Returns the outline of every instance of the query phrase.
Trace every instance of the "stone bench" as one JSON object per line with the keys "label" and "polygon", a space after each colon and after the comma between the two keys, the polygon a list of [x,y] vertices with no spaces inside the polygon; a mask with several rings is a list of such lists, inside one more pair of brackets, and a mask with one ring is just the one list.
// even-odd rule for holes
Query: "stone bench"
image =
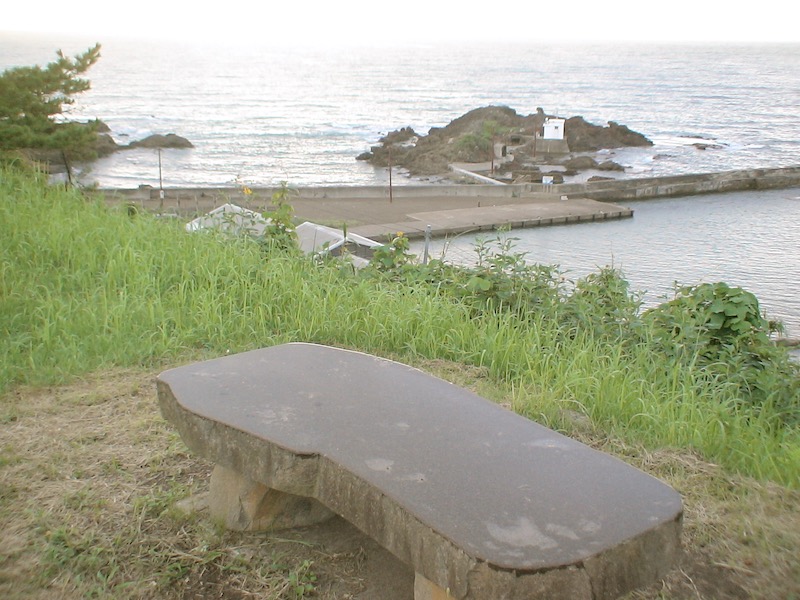
{"label": "stone bench", "polygon": [[157,377],[161,414],[176,426],[188,448],[215,463],[209,501],[212,514],[236,529],[260,529],[308,524],[338,513],[416,570],[415,599],[608,599],[660,579],[673,565],[679,553],[682,516],[682,499],[672,488],[621,461],[550,430],[459,387],[402,364],[360,353],[311,344],[291,343],[171,369]]}

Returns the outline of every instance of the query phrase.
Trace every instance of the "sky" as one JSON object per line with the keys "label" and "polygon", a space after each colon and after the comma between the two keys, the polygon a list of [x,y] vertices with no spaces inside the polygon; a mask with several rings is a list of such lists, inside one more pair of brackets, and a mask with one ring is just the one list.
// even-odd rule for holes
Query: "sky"
{"label": "sky", "polygon": [[104,0],[39,0],[35,2],[18,1],[6,3],[0,16],[0,32],[65,33],[94,36],[100,41],[116,36],[181,40],[201,37],[209,41],[304,45],[371,45],[437,42],[577,42],[582,41],[711,42],[800,42],[800,2],[781,0],[762,0],[754,5],[716,0],[679,0],[648,2],[641,0],[565,0],[548,4],[531,0],[476,1],[472,0],[405,0],[401,2],[383,2],[372,0],[269,0],[258,2],[239,0],[180,2],[165,0],[143,0],[121,4]]}

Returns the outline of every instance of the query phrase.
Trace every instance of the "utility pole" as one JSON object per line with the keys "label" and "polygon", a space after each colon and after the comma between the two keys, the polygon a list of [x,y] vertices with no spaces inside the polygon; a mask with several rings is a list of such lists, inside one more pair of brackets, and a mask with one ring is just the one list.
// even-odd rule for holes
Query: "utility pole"
{"label": "utility pole", "polygon": [[393,197],[392,174],[392,149],[391,144],[388,149],[388,157],[389,179],[389,197],[390,205],[393,201]]}
{"label": "utility pole", "polygon": [[163,214],[164,202],[164,195],[162,173],[162,155],[161,148],[158,148],[158,157],[159,179],[159,187],[160,209]]}

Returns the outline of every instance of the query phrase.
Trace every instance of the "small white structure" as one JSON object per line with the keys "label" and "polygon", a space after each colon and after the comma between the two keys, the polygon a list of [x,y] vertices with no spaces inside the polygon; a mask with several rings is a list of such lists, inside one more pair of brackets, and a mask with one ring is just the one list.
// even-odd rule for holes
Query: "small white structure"
{"label": "small white structure", "polygon": [[552,140],[564,140],[564,130],[565,120],[561,118],[555,118],[547,117],[543,125],[543,139]]}
{"label": "small white structure", "polygon": [[[310,222],[304,222],[295,228],[298,245],[304,253],[317,255],[346,256],[358,268],[367,266],[375,248],[384,245],[371,239],[352,233],[346,234],[339,230]],[[232,235],[249,235],[255,237],[263,235],[271,220],[254,211],[230,203],[221,206],[187,223],[185,229],[190,232],[209,230],[216,230]]]}
{"label": "small white structure", "polygon": [[233,235],[240,235],[245,234],[257,236],[262,235],[265,229],[272,222],[255,211],[243,208],[234,204],[229,203],[221,206],[200,217],[193,220],[186,224],[185,229],[190,232],[208,229],[215,229]]}
{"label": "small white structure", "polygon": [[297,240],[302,251],[308,254],[339,256],[346,255],[356,267],[360,268],[367,265],[375,248],[384,245],[371,239],[352,233],[345,233],[340,230],[310,222],[304,222],[296,227]]}

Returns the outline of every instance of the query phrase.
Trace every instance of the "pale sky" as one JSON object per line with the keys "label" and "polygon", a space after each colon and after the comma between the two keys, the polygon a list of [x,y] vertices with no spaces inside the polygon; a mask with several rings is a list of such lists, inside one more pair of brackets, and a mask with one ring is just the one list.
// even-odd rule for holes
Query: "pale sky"
{"label": "pale sky", "polygon": [[642,0],[566,0],[551,3],[517,0],[494,1],[406,0],[391,3],[372,0],[260,0],[237,0],[178,2],[174,0],[141,0],[123,4],[102,0],[43,0],[7,2],[0,15],[0,31],[89,34],[101,41],[116,36],[184,39],[197,37],[220,42],[238,41],[311,45],[326,44],[359,45],[363,44],[471,41],[550,42],[557,41],[800,42],[800,3],[789,0],[764,0],[746,6],[729,0],[680,0],[649,2]]}

